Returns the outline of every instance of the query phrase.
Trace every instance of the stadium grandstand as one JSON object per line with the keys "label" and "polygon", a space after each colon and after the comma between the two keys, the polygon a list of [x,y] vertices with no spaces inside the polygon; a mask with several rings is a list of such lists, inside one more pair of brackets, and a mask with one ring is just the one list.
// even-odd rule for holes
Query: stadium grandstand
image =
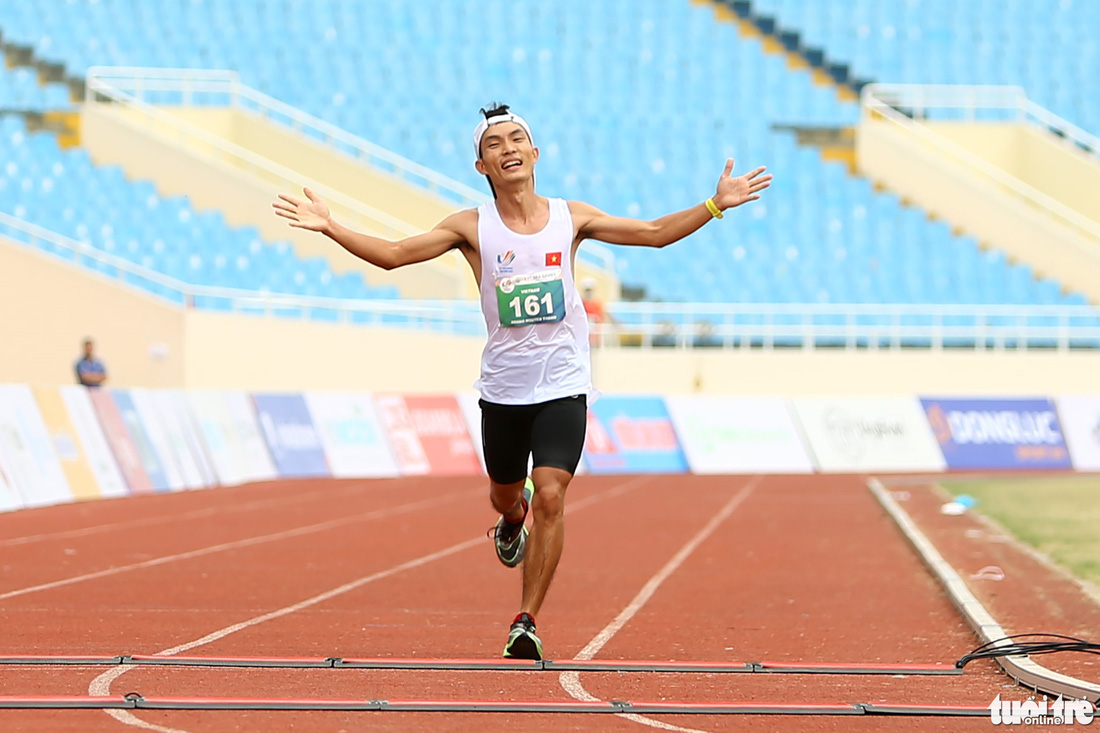
{"label": "stadium grandstand", "polygon": [[[286,318],[426,326],[464,335],[482,332],[468,276],[457,262],[431,263],[400,274],[374,272],[329,244],[286,230],[262,204],[274,192],[318,181],[346,219],[383,235],[423,231],[451,211],[487,199],[486,187],[472,166],[468,139],[479,105],[503,99],[533,123],[542,192],[590,202],[613,214],[649,218],[695,203],[712,189],[725,157],[735,157],[739,170],[765,164],[776,179],[764,200],[666,250],[582,246],[584,274],[597,279],[614,321],[602,338],[611,344],[807,348],[1086,348],[1100,344],[1095,273],[1100,221],[1086,191],[1100,179],[1100,83],[1095,75],[1100,4],[1085,1],[801,0],[539,2],[494,0],[446,4],[340,0],[76,0],[35,3],[0,0],[0,38],[6,58],[0,81],[0,234],[143,288],[170,303],[202,309],[261,312]],[[1063,184],[1046,184],[1015,164],[1010,144],[984,153],[971,140],[996,124],[1058,149],[1046,158]],[[956,206],[1005,225],[985,228],[929,193],[960,177],[953,164],[981,180],[951,197]],[[926,141],[924,154],[905,158],[906,135]],[[1017,208],[1031,215],[1033,229],[1011,222]],[[930,172],[904,168],[902,161],[937,163]],[[983,159],[958,162],[960,145]]]}

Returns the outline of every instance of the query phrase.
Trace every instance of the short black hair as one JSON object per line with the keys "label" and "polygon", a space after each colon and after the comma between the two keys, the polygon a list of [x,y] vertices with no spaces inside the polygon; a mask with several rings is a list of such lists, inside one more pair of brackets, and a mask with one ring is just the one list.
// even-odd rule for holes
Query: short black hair
{"label": "short black hair", "polygon": [[507,114],[510,108],[509,105],[499,102],[492,102],[488,105],[480,109],[480,111],[486,119],[497,116]]}
{"label": "short black hair", "polygon": [[[479,110],[486,120],[496,116],[508,114],[510,108],[509,105],[499,102],[491,102]],[[485,176],[494,199],[496,199],[497,195],[490,178],[487,175]],[[481,156],[480,148],[478,152],[479,160]]]}

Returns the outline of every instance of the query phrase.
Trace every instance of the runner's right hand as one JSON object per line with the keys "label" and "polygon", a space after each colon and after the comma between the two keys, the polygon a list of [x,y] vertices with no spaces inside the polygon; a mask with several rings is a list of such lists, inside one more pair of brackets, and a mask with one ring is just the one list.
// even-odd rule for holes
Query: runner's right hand
{"label": "runner's right hand", "polygon": [[303,191],[308,200],[303,201],[284,194],[278,194],[279,200],[272,204],[276,214],[289,220],[289,226],[319,232],[324,230],[330,223],[330,210],[323,200],[307,187]]}

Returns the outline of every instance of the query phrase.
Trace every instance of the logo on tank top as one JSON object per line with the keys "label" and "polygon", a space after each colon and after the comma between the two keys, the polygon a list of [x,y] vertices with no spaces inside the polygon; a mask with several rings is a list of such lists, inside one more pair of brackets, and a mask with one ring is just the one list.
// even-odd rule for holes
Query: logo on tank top
{"label": "logo on tank top", "polygon": [[561,266],[562,260],[562,252],[553,252],[551,253],[547,253],[545,259],[545,266],[550,267],[556,267]]}
{"label": "logo on tank top", "polygon": [[496,256],[497,267],[494,272],[495,279],[501,276],[514,273],[514,267],[511,266],[516,257],[516,253],[513,249]]}

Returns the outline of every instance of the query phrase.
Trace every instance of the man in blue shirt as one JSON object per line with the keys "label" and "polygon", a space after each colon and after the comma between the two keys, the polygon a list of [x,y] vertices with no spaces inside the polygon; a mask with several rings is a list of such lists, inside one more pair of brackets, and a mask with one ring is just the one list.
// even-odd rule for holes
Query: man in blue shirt
{"label": "man in blue shirt", "polygon": [[90,338],[83,341],[83,356],[75,365],[77,381],[82,385],[91,388],[100,387],[106,380],[107,376],[105,367],[101,361],[94,356],[94,342]]}

